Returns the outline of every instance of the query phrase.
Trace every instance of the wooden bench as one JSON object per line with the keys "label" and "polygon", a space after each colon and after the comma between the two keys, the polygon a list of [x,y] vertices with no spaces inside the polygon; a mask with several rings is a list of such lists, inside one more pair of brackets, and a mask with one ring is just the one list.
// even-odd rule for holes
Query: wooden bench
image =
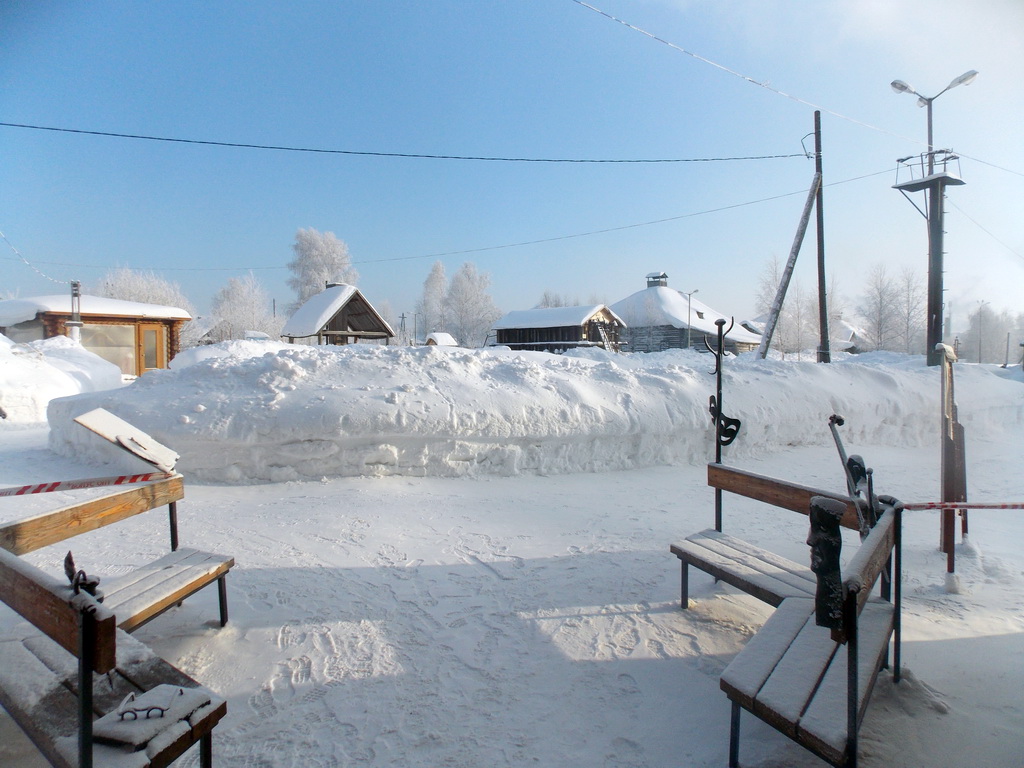
{"label": "wooden bench", "polygon": [[[0,599],[28,621],[20,622],[9,612],[0,628],[0,703],[55,768],[90,768],[94,765],[112,768],[159,768],[170,764],[198,741],[200,745],[200,760],[203,768],[212,767],[212,730],[226,713],[226,703],[118,628],[116,615],[92,596],[46,574],[5,549],[0,549]],[[171,685],[187,693],[188,709],[161,719],[161,731],[136,747],[95,742],[93,719],[116,711],[129,692],[139,695],[159,685]],[[138,719],[146,727],[156,727],[155,719]]]}
{"label": "wooden bench", "polygon": [[726,491],[806,515],[812,497],[830,498],[846,506],[841,525],[854,530],[860,529],[856,503],[847,496],[770,478],[715,463],[708,465],[708,485],[716,489],[717,527],[699,532],[669,546],[670,550],[681,562],[681,607],[687,610],[689,599],[688,569],[691,565],[773,606],[790,597],[814,597],[817,579],[807,565],[802,565],[721,531],[721,492]]}
{"label": "wooden bench", "polygon": [[[901,503],[889,499],[881,506],[885,510],[842,574],[841,584],[830,610],[824,609],[821,591],[816,599],[798,596],[784,598],[772,616],[721,674],[720,685],[732,703],[729,766],[738,767],[741,708],[750,712],[834,766],[857,766],[858,734],[879,670],[888,665],[889,638],[894,638],[894,680],[900,681],[900,598]],[[884,574],[880,599],[868,598],[880,574]],[[821,615],[829,611],[833,619]]]}
{"label": "wooden bench", "polygon": [[118,628],[131,632],[201,589],[216,582],[218,589],[221,627],[228,621],[226,575],[234,563],[233,558],[178,546],[177,502],[184,497],[184,482],[179,474],[168,478],[0,526],[0,548],[20,555],[120,521],[160,506],[168,505],[170,532],[170,553],[121,577],[103,582],[104,605],[118,617]]}

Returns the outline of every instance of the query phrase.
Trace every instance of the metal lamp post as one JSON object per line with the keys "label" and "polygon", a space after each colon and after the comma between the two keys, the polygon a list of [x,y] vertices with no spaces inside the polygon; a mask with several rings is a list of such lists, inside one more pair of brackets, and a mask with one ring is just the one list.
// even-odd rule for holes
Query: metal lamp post
{"label": "metal lamp post", "polygon": [[698,292],[699,288],[686,293],[688,303],[687,322],[687,348],[691,348],[691,298],[693,294]]}
{"label": "metal lamp post", "polygon": [[903,80],[892,80],[891,87],[897,93],[908,93],[918,96],[918,106],[927,107],[927,175],[922,179],[895,186],[903,192],[928,189],[927,213],[929,249],[928,288],[928,303],[926,329],[928,366],[940,365],[941,358],[935,347],[942,341],[943,246],[943,205],[944,187],[948,184],[963,184],[962,180],[945,173],[935,174],[933,135],[932,103],[945,92],[960,85],[968,85],[977,77],[978,71],[970,70],[951,81],[942,91],[931,97],[924,97]]}
{"label": "metal lamp post", "polygon": [[944,89],[932,97],[926,97],[917,92],[913,87],[901,80],[892,80],[891,87],[897,93],[908,93],[918,96],[918,107],[927,107],[928,169],[929,176],[934,171],[933,151],[933,135],[932,102],[947,91],[960,85],[968,85],[974,81],[978,74],[977,70],[970,70],[951,81]]}

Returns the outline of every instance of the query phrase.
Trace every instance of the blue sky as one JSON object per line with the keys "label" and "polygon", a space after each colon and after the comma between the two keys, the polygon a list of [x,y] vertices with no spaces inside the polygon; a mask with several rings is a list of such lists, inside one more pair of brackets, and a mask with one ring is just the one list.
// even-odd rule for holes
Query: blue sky
{"label": "blue sky", "polygon": [[[0,122],[213,141],[388,153],[575,159],[683,159],[800,154],[817,105],[823,110],[826,259],[849,308],[856,305],[864,275],[877,263],[926,271],[926,220],[892,187],[896,158],[925,151],[926,118],[911,96],[893,94],[888,82],[899,77],[931,96],[967,69],[980,70],[978,80],[935,101],[935,144],[959,151],[965,186],[950,189],[946,222],[946,295],[959,327],[981,301],[1019,313],[1024,282],[1024,149],[1020,126],[1024,111],[1024,5],[1017,0],[876,0],[800,2],[761,0],[593,0],[592,5],[679,47],[663,44],[571,0],[354,0],[350,2],[10,2],[0,5]],[[365,294],[410,315],[432,263],[440,257],[450,276],[466,260],[491,276],[493,299],[503,311],[532,307],[545,290],[612,303],[641,288],[648,271],[666,270],[672,285],[739,319],[753,316],[758,279],[770,259],[787,257],[814,168],[810,159],[634,164],[516,163],[300,153],[178,144],[0,127],[0,230],[44,278],[0,241],[0,295],[27,296],[66,290],[49,279],[93,281],[120,265],[154,271],[178,283],[202,314],[227,280],[252,270],[282,307],[295,298],[285,284],[295,231],[303,226],[333,232],[348,244]],[[816,282],[813,230],[801,255],[797,278],[809,292]]]}

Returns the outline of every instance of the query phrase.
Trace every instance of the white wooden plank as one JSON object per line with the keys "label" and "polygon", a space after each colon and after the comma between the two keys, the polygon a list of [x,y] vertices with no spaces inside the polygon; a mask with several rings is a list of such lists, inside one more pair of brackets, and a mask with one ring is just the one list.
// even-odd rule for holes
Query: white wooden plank
{"label": "white wooden plank", "polygon": [[145,432],[102,408],[98,408],[74,418],[74,421],[117,446],[165,472],[172,472],[179,455],[171,449],[161,444]]}

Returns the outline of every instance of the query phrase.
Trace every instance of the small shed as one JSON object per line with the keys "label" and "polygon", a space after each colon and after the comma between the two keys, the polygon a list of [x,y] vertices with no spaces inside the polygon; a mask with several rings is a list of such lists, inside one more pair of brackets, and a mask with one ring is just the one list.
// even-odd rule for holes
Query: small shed
{"label": "small shed", "polygon": [[[627,350],[637,352],[655,352],[673,348],[697,347],[701,352],[706,349],[705,342],[713,347],[717,346],[717,319],[724,319],[728,329],[731,318],[711,308],[691,295],[687,296],[668,286],[668,277],[663,271],[646,275],[647,288],[611,305],[611,309],[624,318],[628,324],[628,331],[625,336]],[[725,349],[734,353],[756,349],[760,342],[760,336],[737,323],[725,338]]]}
{"label": "small shed", "polygon": [[618,352],[620,344],[620,336],[625,324],[619,316],[605,305],[544,308],[514,311],[509,313],[495,323],[496,345],[507,346],[516,349],[561,353],[569,349],[581,347],[599,347]]}
{"label": "small shed", "polygon": [[311,297],[289,318],[280,335],[291,343],[297,342],[315,345],[342,345],[364,341],[388,344],[395,335],[394,331],[356,287],[348,284],[329,284],[324,291]]}
{"label": "small shed", "polygon": [[458,345],[457,341],[451,334],[443,332],[433,332],[428,335],[425,343],[429,346],[434,346],[457,347]]}
{"label": "small shed", "polygon": [[[80,342],[84,348],[119,367],[124,375],[137,376],[148,370],[166,367],[180,349],[181,329],[191,318],[189,313],[179,308],[87,295],[75,296],[79,302]],[[74,327],[72,297],[67,294],[17,299],[0,300],[0,332],[15,342],[28,342],[62,335],[71,336],[70,329]]]}

